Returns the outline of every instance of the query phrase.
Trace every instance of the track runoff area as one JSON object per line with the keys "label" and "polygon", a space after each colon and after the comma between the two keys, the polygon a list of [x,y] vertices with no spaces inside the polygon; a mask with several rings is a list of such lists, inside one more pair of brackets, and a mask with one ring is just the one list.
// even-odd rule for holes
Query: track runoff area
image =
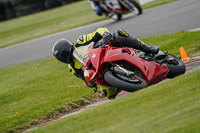
{"label": "track runoff area", "polygon": [[[184,53],[186,57],[181,57],[184,62],[184,63],[186,67],[186,73],[187,73],[200,69],[200,56],[192,57],[194,58],[187,57],[187,55],[188,54]],[[101,99],[97,102],[86,106],[79,109],[80,110],[75,109],[74,111],[72,110],[71,112],[73,113],[71,113],[64,115],[58,119],[56,120],[59,120],[73,115],[78,114],[88,109],[94,108],[95,107],[101,105],[110,101],[113,101],[111,100],[106,99],[108,98],[103,98]],[[124,96],[130,93],[131,92],[121,91],[116,97],[116,99]],[[31,129],[26,130],[25,132],[33,130],[38,128],[41,127],[40,125],[39,127],[35,127]],[[53,122],[54,121],[50,121],[50,122],[43,124],[43,126],[46,125],[47,125]]]}

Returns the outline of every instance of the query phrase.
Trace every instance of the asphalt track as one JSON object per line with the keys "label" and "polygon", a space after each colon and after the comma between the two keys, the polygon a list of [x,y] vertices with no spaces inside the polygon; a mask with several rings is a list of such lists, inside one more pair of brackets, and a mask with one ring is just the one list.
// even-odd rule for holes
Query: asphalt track
{"label": "asphalt track", "polygon": [[62,38],[66,38],[73,42],[79,37],[79,35],[88,33],[92,32],[98,28],[104,26],[108,28],[112,32],[116,31],[116,30],[121,28],[126,30],[133,36],[137,38],[141,38],[151,36],[176,32],[184,30],[188,30],[198,28],[200,27],[200,0],[180,0],[175,2],[174,2],[153,8],[145,10],[143,14],[139,16],[129,15],[124,17],[123,20],[117,22],[111,19],[92,24],[54,34],[40,38],[36,39],[12,46],[0,49],[0,67],[10,66],[10,65],[22,63],[27,61],[31,61],[40,59],[52,56],[51,49],[54,42],[58,39]]}

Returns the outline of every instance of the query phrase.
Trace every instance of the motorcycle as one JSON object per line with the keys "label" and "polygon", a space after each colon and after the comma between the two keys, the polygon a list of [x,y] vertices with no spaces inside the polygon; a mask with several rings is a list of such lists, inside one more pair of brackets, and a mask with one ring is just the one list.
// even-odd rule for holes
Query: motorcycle
{"label": "motorcycle", "polygon": [[122,15],[126,14],[131,12],[137,15],[143,14],[142,13],[142,9],[140,5],[134,0],[99,0],[100,5],[102,8],[104,15],[108,16],[116,20],[120,20],[122,17]]}
{"label": "motorcycle", "polygon": [[83,69],[85,80],[88,84],[92,83],[96,83],[97,85],[109,87],[114,87],[125,91],[132,92],[146,87],[157,83],[167,78],[172,78],[178,75],[185,73],[186,69],[184,63],[180,59],[166,51],[159,51],[158,54],[149,54],[142,52],[138,53],[134,49],[126,47],[115,47],[110,44],[102,46],[98,48],[94,48],[92,43],[84,48],[80,50],[75,50],[73,54],[77,59],[83,63]]}

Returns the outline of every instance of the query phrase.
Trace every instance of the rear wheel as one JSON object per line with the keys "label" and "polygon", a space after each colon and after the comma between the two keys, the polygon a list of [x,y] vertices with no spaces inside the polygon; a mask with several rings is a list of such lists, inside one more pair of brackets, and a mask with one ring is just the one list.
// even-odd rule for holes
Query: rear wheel
{"label": "rear wheel", "polygon": [[141,89],[147,86],[147,85],[146,81],[142,78],[136,75],[132,75],[126,76],[119,74],[112,72],[114,71],[108,70],[106,73],[105,71],[104,78],[108,84],[109,83],[112,86],[121,90],[124,90],[130,92],[137,91],[135,90]]}
{"label": "rear wheel", "polygon": [[117,20],[121,20],[122,16],[122,14],[115,14],[111,16],[112,19]]}
{"label": "rear wheel", "polygon": [[168,66],[169,72],[167,76],[167,78],[172,78],[181,74],[184,74],[186,70],[184,63],[181,61],[182,60],[173,55],[169,54],[167,58],[167,62],[166,65]]}

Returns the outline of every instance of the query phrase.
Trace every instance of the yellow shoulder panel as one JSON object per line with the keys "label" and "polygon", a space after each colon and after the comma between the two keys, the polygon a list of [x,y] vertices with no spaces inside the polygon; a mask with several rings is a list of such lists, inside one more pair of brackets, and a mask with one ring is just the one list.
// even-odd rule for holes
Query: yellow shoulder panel
{"label": "yellow shoulder panel", "polygon": [[109,30],[107,28],[103,27],[102,28],[98,28],[95,32],[87,34],[88,35],[81,35],[77,41],[78,44],[84,44],[90,41],[91,40],[92,40],[96,33],[98,33],[103,36],[104,32],[109,32]]}
{"label": "yellow shoulder panel", "polygon": [[81,35],[77,41],[78,44],[83,44],[87,42],[87,38],[85,37],[88,35]]}
{"label": "yellow shoulder panel", "polygon": [[106,28],[102,27],[103,28],[99,28],[94,32],[87,35],[87,41],[89,41],[94,37],[96,33],[98,33],[103,36],[104,31],[105,32],[109,32],[110,31]]}
{"label": "yellow shoulder panel", "polygon": [[103,36],[104,31],[105,32],[109,32],[109,30],[107,28],[103,27],[102,28],[98,28],[95,32],[97,32]]}

